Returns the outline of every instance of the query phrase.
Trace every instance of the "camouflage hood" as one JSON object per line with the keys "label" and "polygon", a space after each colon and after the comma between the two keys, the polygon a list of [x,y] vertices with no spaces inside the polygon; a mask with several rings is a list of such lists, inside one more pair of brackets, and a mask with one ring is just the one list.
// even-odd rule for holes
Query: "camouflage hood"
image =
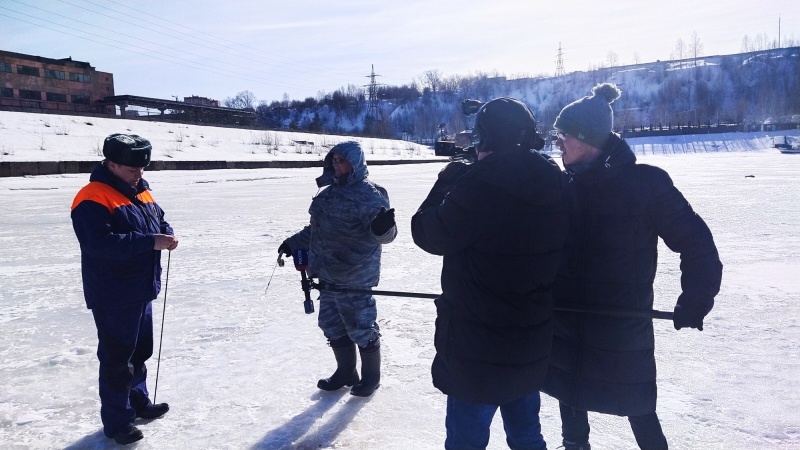
{"label": "camouflage hood", "polygon": [[[368,177],[368,171],[363,151],[358,143],[354,141],[347,141],[338,144],[331,148],[324,159],[323,168],[323,174],[315,180],[319,188],[336,183],[340,185],[351,185],[361,181]],[[349,162],[353,169],[345,180],[338,180],[335,174],[333,166],[332,157],[334,153],[339,153]]]}

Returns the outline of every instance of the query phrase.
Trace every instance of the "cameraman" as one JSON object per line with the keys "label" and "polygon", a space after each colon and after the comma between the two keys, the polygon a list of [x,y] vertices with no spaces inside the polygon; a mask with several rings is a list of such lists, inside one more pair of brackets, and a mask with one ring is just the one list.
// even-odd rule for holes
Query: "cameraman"
{"label": "cameraman", "polygon": [[551,289],[567,227],[566,211],[563,205],[563,183],[560,171],[555,162],[530,149],[542,147],[534,116],[524,104],[513,98],[497,98],[483,105],[477,113],[472,137],[478,160],[470,165],[452,161],[441,173],[431,192],[412,219],[412,233],[415,243],[427,252],[444,256],[441,280],[443,294],[436,300],[437,314],[435,340],[436,355],[432,365],[433,384],[447,396],[446,438],[445,449],[484,448],[488,445],[490,425],[498,406],[503,418],[507,441],[511,448],[542,449],[546,447],[538,417],[540,402],[539,391],[544,379],[550,351],[552,304]]}

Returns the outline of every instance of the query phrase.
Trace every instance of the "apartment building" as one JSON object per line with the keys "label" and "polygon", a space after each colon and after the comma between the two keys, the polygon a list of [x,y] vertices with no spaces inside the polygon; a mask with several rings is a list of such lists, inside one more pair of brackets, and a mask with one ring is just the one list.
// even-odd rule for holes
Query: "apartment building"
{"label": "apartment building", "polygon": [[95,104],[107,96],[115,96],[113,74],[98,71],[87,62],[76,61],[71,58],[55,59],[0,50],[0,108],[33,112],[60,112],[67,113],[74,112],[115,114],[115,106]]}

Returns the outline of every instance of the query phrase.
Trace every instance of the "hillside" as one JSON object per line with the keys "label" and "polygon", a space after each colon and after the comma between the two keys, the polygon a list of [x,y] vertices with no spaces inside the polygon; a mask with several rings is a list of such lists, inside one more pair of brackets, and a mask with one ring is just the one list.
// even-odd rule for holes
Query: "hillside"
{"label": "hillside", "polygon": [[[23,162],[83,161],[92,162],[102,159],[102,142],[107,135],[120,132],[139,134],[153,143],[153,161],[276,161],[319,162],[334,144],[347,140],[358,140],[365,150],[367,160],[374,162],[392,160],[415,161],[442,160],[434,155],[431,147],[401,140],[355,137],[282,131],[217,127],[134,120],[0,111],[0,165]],[[800,129],[772,132],[762,131],[632,138],[627,140],[636,154],[675,154],[764,150],[773,148],[773,137],[800,136]]]}
{"label": "hillside", "polygon": [[428,146],[397,140],[329,135],[193,125],[139,120],[0,111],[0,162],[27,161],[94,161],[102,159],[103,138],[112,133],[138,134],[150,140],[153,146],[152,161],[201,161],[216,160],[239,161],[320,161],[332,146],[342,141],[353,140],[360,142],[368,160],[393,159],[421,159],[434,157]]}
{"label": "hillside", "polygon": [[600,82],[614,82],[622,88],[623,94],[613,105],[617,117],[616,126],[619,131],[632,127],[671,126],[693,124],[737,124],[742,130],[759,128],[765,121],[800,124],[800,46],[764,51],[599,68],[589,71],[579,71],[556,77],[541,77],[510,79],[495,74],[455,75],[447,76],[431,70],[422,85],[380,86],[376,94],[380,112],[379,119],[367,117],[369,100],[361,89],[349,86],[319,99],[309,98],[302,101],[263,102],[255,109],[263,126],[396,137],[405,136],[415,139],[436,139],[440,123],[444,123],[449,134],[464,129],[467,125],[459,104],[465,97],[486,101],[501,96],[517,97],[528,104],[545,130],[549,128],[561,108],[572,101],[589,94],[591,87]]}

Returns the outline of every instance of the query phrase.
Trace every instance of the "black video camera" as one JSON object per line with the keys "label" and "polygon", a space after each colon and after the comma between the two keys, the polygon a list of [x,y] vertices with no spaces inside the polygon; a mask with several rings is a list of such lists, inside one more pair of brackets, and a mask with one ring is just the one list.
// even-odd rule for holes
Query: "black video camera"
{"label": "black video camera", "polygon": [[[439,126],[440,132],[440,139],[435,142],[434,151],[436,156],[447,156],[453,161],[461,161],[466,163],[470,163],[475,161],[477,154],[472,141],[472,130],[468,129],[460,132],[452,139],[447,139],[444,130],[444,123]],[[461,102],[463,114],[468,117],[474,115],[484,103],[478,100],[466,99]]]}
{"label": "black video camera", "polygon": [[434,150],[436,156],[448,156],[452,161],[463,160],[470,162],[474,161],[477,155],[474,146],[471,145],[467,147],[458,146],[454,140],[438,140],[435,144]]}

